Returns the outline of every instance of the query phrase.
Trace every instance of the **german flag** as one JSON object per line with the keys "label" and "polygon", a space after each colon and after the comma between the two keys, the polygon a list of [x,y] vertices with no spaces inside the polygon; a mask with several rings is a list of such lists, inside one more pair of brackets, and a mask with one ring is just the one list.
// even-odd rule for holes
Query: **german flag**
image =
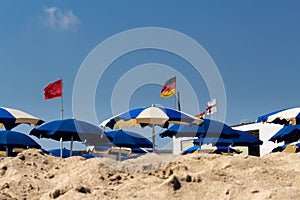
{"label": "german flag", "polygon": [[169,79],[164,85],[161,91],[161,95],[159,95],[163,98],[166,98],[171,96],[175,94],[176,92],[176,77],[172,77],[174,78]]}

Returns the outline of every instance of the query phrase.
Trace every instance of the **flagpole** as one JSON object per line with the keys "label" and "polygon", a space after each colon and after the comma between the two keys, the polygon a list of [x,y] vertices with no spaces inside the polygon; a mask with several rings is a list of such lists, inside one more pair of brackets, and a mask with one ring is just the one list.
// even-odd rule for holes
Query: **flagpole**
{"label": "flagpole", "polygon": [[177,101],[178,105],[178,110],[181,111],[181,107],[180,98],[179,90],[177,93],[177,99],[178,103]]}
{"label": "flagpole", "polygon": [[177,99],[176,95],[177,89],[177,84],[176,75],[175,77],[175,88],[174,101],[174,109],[176,110]]}
{"label": "flagpole", "polygon": [[[174,156],[175,152],[175,135],[173,135],[172,138],[172,153]],[[174,101],[174,107],[176,111],[177,98],[176,100],[176,89],[175,87]]]}
{"label": "flagpole", "polygon": [[[62,121],[64,117],[63,112],[63,93],[62,91],[63,87],[62,78],[60,78],[60,79],[47,85],[44,89],[44,95],[45,100],[56,98],[61,98],[61,119]],[[62,136],[60,139],[60,152],[62,158],[62,149],[63,145]]]}
{"label": "flagpole", "polygon": [[63,95],[61,98],[61,119],[63,120],[64,119],[64,115],[63,102]]}
{"label": "flagpole", "polygon": [[[176,82],[178,81],[176,80],[175,88],[174,101],[174,107],[176,111],[177,98],[176,100],[177,84]],[[175,152],[175,135],[173,135],[172,140],[172,153],[174,156]],[[178,106],[178,111],[180,109]]]}
{"label": "flagpole", "polygon": [[[65,119],[64,118],[64,114],[63,103],[63,93],[62,91],[61,102],[61,120]],[[60,141],[60,153],[62,159],[63,155],[62,156],[63,152],[62,153],[63,145],[63,141],[61,136]],[[63,84],[62,87],[63,89]],[[71,157],[71,152],[70,155]]]}
{"label": "flagpole", "polygon": [[176,106],[177,102],[176,93],[174,95],[174,108],[176,111]]}
{"label": "flagpole", "polygon": [[63,102],[63,82],[62,85],[62,91],[61,95],[62,93],[61,98],[61,119],[63,120],[64,119],[64,115]]}

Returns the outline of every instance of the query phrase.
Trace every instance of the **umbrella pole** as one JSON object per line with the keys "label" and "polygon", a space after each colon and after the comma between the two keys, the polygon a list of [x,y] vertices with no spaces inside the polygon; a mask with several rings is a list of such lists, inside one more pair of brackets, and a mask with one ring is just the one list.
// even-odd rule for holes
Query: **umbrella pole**
{"label": "umbrella pole", "polygon": [[63,145],[62,138],[61,136],[60,141],[60,153],[61,159],[63,157],[62,152]]}
{"label": "umbrella pole", "polygon": [[118,159],[121,163],[121,147],[119,147],[119,157],[118,155],[119,158]]}
{"label": "umbrella pole", "polygon": [[73,136],[71,136],[70,150],[70,158],[72,156],[73,142]]}
{"label": "umbrella pole", "polygon": [[172,154],[175,155],[175,135],[173,135],[172,138]]}
{"label": "umbrella pole", "polygon": [[198,152],[200,156],[201,147],[202,143],[202,138],[203,137],[199,136],[199,150],[198,151],[200,152]]}
{"label": "umbrella pole", "polygon": [[8,146],[6,146],[6,154],[7,158],[8,156],[9,151]]}
{"label": "umbrella pole", "polygon": [[153,123],[152,128],[152,137],[153,149],[153,153],[155,153],[155,128]]}

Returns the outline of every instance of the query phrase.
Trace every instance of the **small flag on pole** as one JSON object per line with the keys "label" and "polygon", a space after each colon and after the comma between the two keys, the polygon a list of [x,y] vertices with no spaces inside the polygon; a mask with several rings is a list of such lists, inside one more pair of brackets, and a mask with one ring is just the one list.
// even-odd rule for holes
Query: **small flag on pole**
{"label": "small flag on pole", "polygon": [[56,81],[52,83],[51,83],[44,88],[44,99],[47,100],[55,98],[62,97],[62,79]]}
{"label": "small flag on pole", "polygon": [[198,118],[205,119],[206,118],[205,111],[199,114],[198,114],[194,116]]}
{"label": "small flag on pole", "polygon": [[164,85],[161,91],[161,95],[159,95],[163,98],[166,98],[171,96],[175,94],[176,94],[176,77],[172,77],[174,78],[169,79]]}
{"label": "small flag on pole", "polygon": [[217,112],[217,107],[216,98],[213,99],[207,103],[206,112],[207,115],[210,115],[216,112]]}

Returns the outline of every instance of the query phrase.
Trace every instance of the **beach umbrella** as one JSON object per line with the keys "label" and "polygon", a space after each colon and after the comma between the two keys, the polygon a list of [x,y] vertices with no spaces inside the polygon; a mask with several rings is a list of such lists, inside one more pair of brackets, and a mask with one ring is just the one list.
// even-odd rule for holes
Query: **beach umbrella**
{"label": "beach umbrella", "polygon": [[294,126],[291,124],[287,126],[285,126],[272,136],[269,140],[269,141],[278,142],[283,142],[290,143],[298,141],[300,138],[300,124]]}
{"label": "beach umbrella", "polygon": [[104,132],[105,136],[115,145],[119,147],[138,148],[142,147],[145,148],[152,148],[153,145],[151,141],[139,134],[132,132],[121,130],[116,130],[114,131],[110,131]]}
{"label": "beach umbrella", "polygon": [[[202,144],[212,144],[216,146],[230,146],[228,145],[235,146],[249,146],[257,144],[261,145],[264,143],[256,137],[246,132],[238,130],[234,130],[236,131],[241,135],[237,138],[226,139],[222,138],[210,137],[206,137],[202,139]],[[199,138],[194,140],[194,144],[200,145],[199,144]]]}
{"label": "beach umbrella", "polygon": [[139,108],[135,109],[122,113],[102,122],[100,125],[104,127],[109,127],[112,129],[119,129],[122,127],[137,127],[138,125],[145,126],[152,126],[152,133],[153,151],[155,151],[155,126],[157,125],[162,127],[167,128],[169,124],[195,124],[200,125],[203,121],[193,116],[183,112],[172,109],[160,107],[155,105],[151,105],[153,106]]}
{"label": "beach umbrella", "polygon": [[204,123],[199,126],[195,125],[184,125],[176,124],[172,126],[168,129],[159,134],[161,138],[162,137],[173,137],[175,134],[175,137],[199,137],[203,138],[208,137],[217,137],[230,139],[231,138],[236,138],[240,136],[238,132],[227,125],[221,122],[213,120],[207,119],[203,119]]}
{"label": "beach umbrella", "polygon": [[243,152],[241,151],[240,150],[229,147],[229,148],[226,146],[216,146],[208,153],[221,154],[239,154]]}
{"label": "beach umbrella", "polygon": [[34,141],[31,137],[25,134],[19,132],[13,131],[0,131],[0,146],[5,147],[7,153],[9,148],[36,148],[40,149],[41,147],[38,143]]}
{"label": "beach umbrella", "polygon": [[236,138],[232,138],[233,141],[232,146],[248,146],[255,145],[259,144],[257,145],[262,145],[263,143],[264,142],[260,140],[256,137],[249,133],[244,131],[236,130],[240,135],[240,137]]}
{"label": "beach umbrella", "polygon": [[182,155],[185,155],[193,153],[198,150],[199,150],[200,146],[199,148],[199,145],[195,145],[187,149],[182,152]]}
{"label": "beach umbrella", "polygon": [[268,114],[263,115],[259,117],[258,116],[257,122],[266,122],[279,124],[286,125],[288,125],[291,121],[293,125],[300,123],[300,107],[294,107],[296,108],[292,108],[284,109],[272,112]]}
{"label": "beach umbrella", "polygon": [[72,153],[73,141],[81,141],[94,146],[99,145],[103,142],[108,141],[104,139],[106,138],[101,138],[102,129],[101,128],[90,123],[74,119],[66,119],[62,120],[57,120],[46,123],[38,127],[33,129],[30,133],[30,135],[33,135],[39,138],[48,138],[59,141],[71,141],[70,152],[70,156]]}
{"label": "beach umbrella", "polygon": [[[233,142],[232,139],[217,138],[215,137],[210,137],[208,138],[202,138],[201,143],[201,145],[206,144],[212,144],[216,146],[228,146],[232,145]],[[198,145],[199,145],[199,143],[200,139],[198,138],[196,139],[194,139],[193,144]]]}
{"label": "beach umbrella", "polygon": [[[85,154],[81,155],[81,156],[87,159],[95,158],[95,155],[91,154]],[[99,155],[99,157],[100,157],[100,156]]]}
{"label": "beach umbrella", "polygon": [[271,153],[281,152],[290,153],[296,153],[300,152],[300,147],[299,143],[297,144],[285,144],[277,147],[272,150]]}
{"label": "beach umbrella", "polygon": [[[216,146],[212,148],[209,152],[209,153],[222,154],[234,153],[238,154],[243,153],[240,150],[236,149],[226,146]],[[183,155],[194,153],[200,149],[199,145],[194,145],[196,146],[193,146],[189,148],[182,152],[182,156]]]}
{"label": "beach umbrella", "polygon": [[136,147],[132,148],[131,149],[132,153],[134,153],[143,154],[152,152],[152,150],[148,150],[147,148],[147,150],[143,148],[139,148]]}
{"label": "beach umbrella", "polygon": [[0,126],[4,125],[6,130],[10,130],[20,124],[32,124],[36,126],[42,124],[44,121],[29,114],[20,110],[15,109],[11,108],[0,107]]}
{"label": "beach umbrella", "polygon": [[[205,121],[200,126],[190,125],[192,126],[186,125],[174,125],[167,130],[161,133],[160,134],[161,137],[173,137],[175,134],[175,137],[198,137],[200,142],[200,148],[203,143],[202,141],[206,138],[210,138],[212,139],[207,139],[206,142],[211,143],[219,141],[220,142],[226,142],[224,143],[219,144],[228,146],[234,142],[231,140],[220,140],[218,138],[222,138],[229,139],[236,138],[240,137],[240,133],[227,125],[221,122],[213,120],[207,119],[202,119]],[[217,140],[215,141],[212,140]]]}
{"label": "beach umbrella", "polygon": [[121,147],[134,148],[142,148],[140,147],[148,148],[152,148],[153,146],[152,142],[150,141],[146,138],[139,134],[132,132],[120,130],[116,130],[114,131],[104,132],[105,136],[115,145],[118,147],[119,147],[119,160],[121,160]]}
{"label": "beach umbrella", "polygon": [[52,155],[56,157],[60,157],[65,158],[72,156],[79,156],[81,155],[77,152],[72,152],[72,155],[71,152],[69,149],[63,148],[62,151],[62,155],[61,153],[61,149],[52,149],[47,151]]}

